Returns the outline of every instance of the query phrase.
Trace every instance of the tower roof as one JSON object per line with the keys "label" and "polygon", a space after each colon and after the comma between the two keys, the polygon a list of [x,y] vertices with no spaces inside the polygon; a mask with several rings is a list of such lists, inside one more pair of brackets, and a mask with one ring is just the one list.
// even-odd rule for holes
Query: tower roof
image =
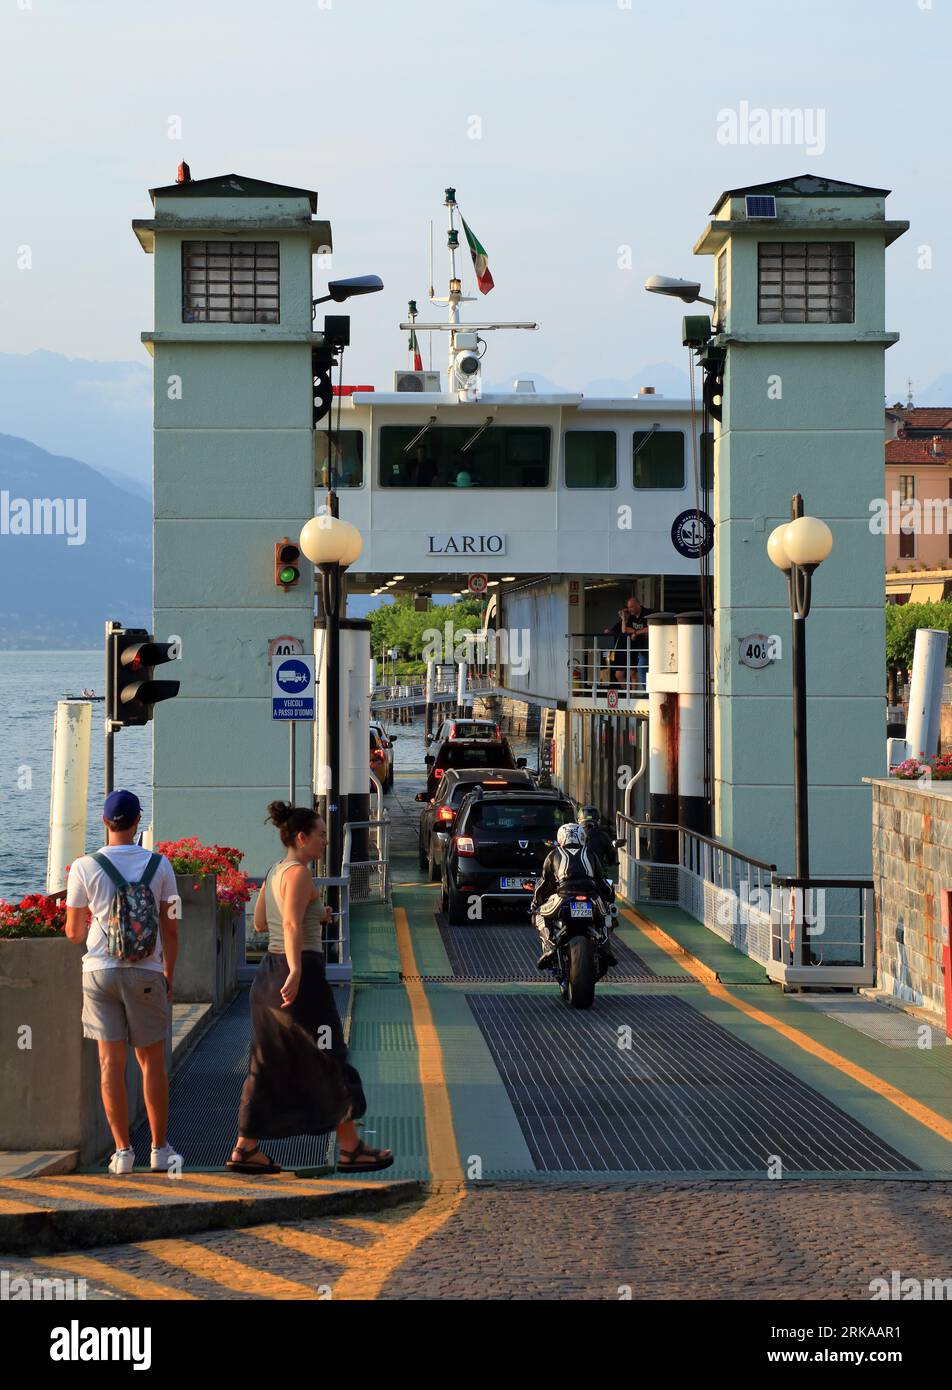
{"label": "tower roof", "polygon": [[722,192],[711,211],[712,216],[727,198],[753,194],[763,194],[779,196],[794,196],[873,197],[887,197],[891,190],[865,186],[833,179],[828,179],[809,174],[786,179],[731,189]]}
{"label": "tower roof", "polygon": [[157,196],[168,197],[247,197],[251,198],[276,197],[307,197],[310,203],[311,211],[316,212],[318,195],[316,191],[264,181],[235,174],[226,174],[153,188],[149,190],[153,205]]}

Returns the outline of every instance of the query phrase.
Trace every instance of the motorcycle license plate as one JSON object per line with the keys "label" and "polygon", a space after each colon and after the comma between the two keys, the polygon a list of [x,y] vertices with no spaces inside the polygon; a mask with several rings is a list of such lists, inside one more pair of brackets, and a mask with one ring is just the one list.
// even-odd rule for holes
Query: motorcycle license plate
{"label": "motorcycle license plate", "polygon": [[572,918],[591,918],[593,913],[591,904],[586,902],[572,902],[570,906]]}
{"label": "motorcycle license plate", "polygon": [[522,890],[524,886],[524,880],[520,877],[502,877],[500,880],[500,886],[502,890]]}

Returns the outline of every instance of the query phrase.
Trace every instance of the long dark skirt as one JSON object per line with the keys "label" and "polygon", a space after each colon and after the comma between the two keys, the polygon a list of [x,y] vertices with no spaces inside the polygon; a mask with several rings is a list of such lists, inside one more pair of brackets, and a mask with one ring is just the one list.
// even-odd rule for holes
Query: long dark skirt
{"label": "long dark skirt", "polygon": [[274,1139],[328,1132],[349,1115],[359,1119],[367,1110],[359,1073],[348,1063],[342,1026],[325,973],[324,955],[317,951],[302,951],[301,980],[297,996],[290,1008],[283,1008],[280,990],[288,975],[287,956],[267,952],[258,967],[250,994],[252,1033],[249,1070],[242,1092],[239,1113],[239,1134],[243,1137]]}

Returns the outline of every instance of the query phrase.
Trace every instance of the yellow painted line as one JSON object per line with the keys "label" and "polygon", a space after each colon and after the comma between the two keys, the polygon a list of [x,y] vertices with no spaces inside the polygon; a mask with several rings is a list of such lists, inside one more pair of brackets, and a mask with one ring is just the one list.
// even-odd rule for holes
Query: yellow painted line
{"label": "yellow painted line", "polygon": [[392,1275],[424,1240],[433,1235],[450,1220],[466,1197],[466,1190],[461,1188],[451,1193],[439,1193],[428,1199],[418,1211],[390,1229],[375,1244],[365,1251],[360,1264],[348,1270],[332,1284],[334,1299],[369,1300],[376,1299]]}
{"label": "yellow painted line", "polygon": [[390,1225],[398,1209],[393,1209],[382,1213],[380,1219],[374,1220],[366,1218],[350,1217],[335,1218],[337,1224],[346,1226],[354,1229],[379,1235],[385,1233],[388,1221]]}
{"label": "yellow painted line", "polygon": [[393,912],[400,962],[410,1006],[419,1059],[419,1073],[423,1099],[425,1128],[431,1176],[438,1181],[463,1181],[463,1173],[459,1159],[441,1047],[424,987],[418,976],[406,910],[396,906]]}
{"label": "yellow painted line", "polygon": [[21,1202],[0,1199],[0,1215],[10,1215],[25,1214],[37,1211],[49,1211],[54,1208],[38,1206]]}
{"label": "yellow painted line", "polygon": [[56,1271],[65,1270],[69,1273],[111,1287],[140,1299],[183,1300],[194,1301],[195,1295],[165,1283],[160,1283],[127,1273],[94,1258],[78,1255],[67,1255],[52,1259],[37,1259],[33,1262]]}
{"label": "yellow painted line", "polygon": [[249,1228],[249,1234],[270,1241],[275,1244],[318,1259],[325,1260],[338,1265],[349,1266],[366,1258],[368,1251],[367,1247],[308,1232],[295,1230],[281,1225],[269,1224]]}
{"label": "yellow painted line", "polygon": [[24,1195],[30,1194],[39,1197],[43,1196],[120,1208],[134,1207],[142,1204],[134,1199],[110,1195],[104,1192],[92,1192],[80,1185],[54,1182],[44,1178],[22,1180],[11,1180],[0,1185],[6,1188],[13,1188]]}
{"label": "yellow painted line", "polygon": [[[318,1300],[321,1296],[317,1289],[255,1268],[183,1239],[161,1239],[138,1243],[135,1247],[149,1255],[163,1260],[170,1265],[208,1281],[241,1293],[254,1294],[273,1299]],[[252,1227],[249,1232],[254,1233],[256,1228]]]}
{"label": "yellow painted line", "polygon": [[621,910],[623,916],[656,946],[673,958],[675,962],[704,984],[718,984],[716,972],[706,965],[669,935],[635,910],[624,906]]}
{"label": "yellow painted line", "polygon": [[878,1076],[827,1047],[800,1030],[780,1021],[748,1002],[729,993],[712,972],[663,931],[634,913],[624,909],[624,914],[659,946],[680,961],[707,990],[710,995],[727,1003],[753,1020],[772,1030],[809,1054],[826,1063],[862,1086],[885,1099],[947,1142],[952,1143],[952,1122]]}

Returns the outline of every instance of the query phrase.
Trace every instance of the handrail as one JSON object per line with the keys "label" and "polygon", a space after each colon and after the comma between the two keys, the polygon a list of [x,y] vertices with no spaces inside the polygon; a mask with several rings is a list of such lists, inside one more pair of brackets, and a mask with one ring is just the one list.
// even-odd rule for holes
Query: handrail
{"label": "handrail", "polygon": [[706,836],[694,830],[677,824],[651,821],[636,821],[621,812],[616,812],[617,818],[638,829],[645,829],[651,831],[684,831],[693,837],[717,850],[731,854],[746,861],[755,867],[775,873],[777,869],[776,864],[761,861],[712,837]]}

